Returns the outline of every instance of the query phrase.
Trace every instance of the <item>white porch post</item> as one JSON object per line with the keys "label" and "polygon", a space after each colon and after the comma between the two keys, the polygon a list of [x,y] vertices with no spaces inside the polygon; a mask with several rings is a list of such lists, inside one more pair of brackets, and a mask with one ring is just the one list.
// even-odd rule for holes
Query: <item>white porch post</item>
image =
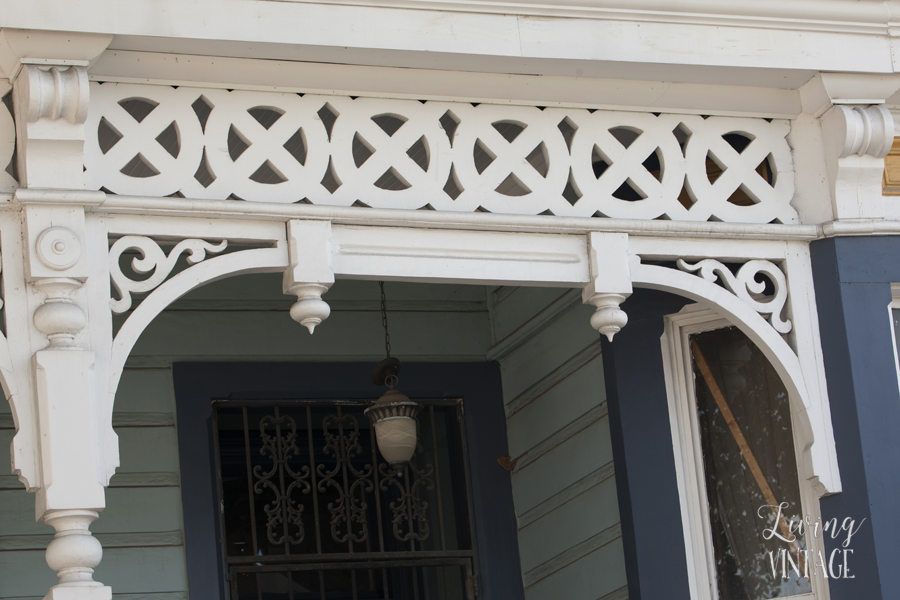
{"label": "white porch post", "polygon": [[79,336],[88,325],[86,306],[88,296],[82,288],[88,276],[85,244],[84,203],[97,199],[95,193],[21,189],[15,196],[22,205],[25,251],[25,275],[29,310],[33,307],[32,362],[40,482],[36,498],[36,518],[56,528],[56,536],[47,549],[47,563],[58,574],[59,584],[51,589],[47,597],[57,600],[111,599],[111,589],[93,580],[92,575],[102,556],[101,546],[87,529],[105,507],[104,490],[102,427],[98,412],[103,390],[93,378],[96,353],[83,347]]}
{"label": "white porch post", "polygon": [[[108,294],[89,294],[85,286],[90,273],[85,207],[101,203],[104,193],[82,191],[84,123],[87,117],[89,88],[86,67],[108,44],[112,36],[68,34],[64,35],[5,29],[0,44],[0,59],[14,84],[19,179],[22,186],[14,195],[22,216],[23,278],[7,301],[25,303],[31,322],[26,339],[9,339],[16,353],[30,353],[30,368],[18,376],[31,379],[34,422],[19,427],[34,432],[24,443],[32,446],[36,464],[32,487],[36,494],[36,518],[52,526],[57,532],[47,549],[46,561],[60,579],[46,597],[53,600],[110,600],[111,588],[93,580],[93,572],[101,560],[103,550],[88,528],[104,508],[110,461],[117,462],[117,456],[109,456],[108,424],[99,415],[105,387],[97,379],[97,356],[107,356],[106,352],[95,353],[88,328],[91,303],[108,303]],[[102,314],[110,314],[108,304]]]}

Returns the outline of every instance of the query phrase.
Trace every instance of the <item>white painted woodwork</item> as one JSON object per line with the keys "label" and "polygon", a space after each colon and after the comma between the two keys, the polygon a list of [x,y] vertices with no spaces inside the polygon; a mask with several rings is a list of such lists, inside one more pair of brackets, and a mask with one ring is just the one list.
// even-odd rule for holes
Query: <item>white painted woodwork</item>
{"label": "white painted woodwork", "polygon": [[[803,1],[753,3],[745,0],[736,8],[702,0],[673,6],[647,3],[653,8],[635,8],[624,2],[597,5],[544,3],[540,7],[498,3],[481,15],[471,9],[491,4],[475,2],[408,3],[411,9],[300,2],[261,3],[253,0],[203,1],[186,4],[170,0],[163,3],[134,0],[118,5],[74,5],[46,0],[37,3],[6,2],[4,9],[6,26],[64,31],[100,31],[117,35],[113,49],[325,62],[412,67],[426,64],[431,68],[577,75],[611,71],[639,78],[667,81],[689,78],[740,83],[798,86],[816,71],[892,72],[895,65],[889,28],[891,16],[881,2]],[[221,10],[230,18],[212,21],[200,30],[186,25],[200,22]],[[299,44],[296,35],[295,23],[311,24]]]}
{"label": "white painted woodwork", "polygon": [[592,304],[596,309],[591,318],[592,327],[612,341],[615,334],[627,324],[627,315],[618,307],[632,292],[631,276],[629,271],[628,236],[624,234],[608,234],[590,233],[588,237],[588,254],[590,274],[590,283],[583,288],[582,302]]}
{"label": "white painted woodwork", "polygon": [[[816,304],[811,260],[808,245],[789,242],[786,246],[784,269],[789,289],[793,327],[788,337],[789,342],[796,352],[812,402],[804,407],[811,431],[802,430],[802,434],[816,441],[808,452],[800,453],[798,463],[816,495],[820,496],[840,490],[842,485],[835,453],[825,449],[834,444],[834,436],[829,405],[814,399],[827,397],[825,366],[819,333],[820,326]],[[795,431],[807,426],[807,420],[795,419],[794,424]]]}
{"label": "white painted woodwork", "polygon": [[81,187],[80,167],[83,144],[83,126],[88,110],[88,80],[84,66],[52,67],[45,69],[35,65],[26,65],[21,69],[15,83],[15,102],[17,107],[18,153],[19,176],[22,184],[32,187],[54,187],[77,189]]}
{"label": "white painted woodwork", "polygon": [[[651,219],[663,216],[673,220],[796,223],[799,217],[789,203],[794,193],[793,164],[785,137],[790,130],[787,121],[619,112],[470,104],[269,93],[180,87],[144,86],[91,83],[91,109],[86,126],[85,185],[92,189],[104,188],[117,194],[166,196],[177,193],[188,197],[347,206],[360,202],[372,207],[494,213]],[[139,121],[122,106],[125,101],[143,101],[156,107]],[[156,139],[175,122],[180,147],[168,150]],[[753,141],[739,154],[721,136],[735,132]],[[267,109],[281,115],[267,128],[248,111]],[[614,195],[626,182],[645,199],[636,201],[622,200]],[[751,206],[739,206],[727,200],[740,187],[754,200]],[[706,173],[709,155],[725,170],[713,184]],[[771,185],[755,170],[765,160],[775,172]],[[653,152],[664,167],[652,174],[643,164]],[[385,117],[398,118],[399,128],[390,132],[375,121]],[[126,174],[136,159],[142,161],[146,170],[138,176]],[[205,125],[194,112],[199,104],[210,108]],[[601,160],[608,166],[598,178],[593,164]],[[677,199],[684,189],[691,200],[688,209]],[[233,145],[238,137],[245,148],[239,154]],[[302,136],[302,151],[296,149]]]}
{"label": "white painted woodwork", "polygon": [[285,247],[281,246],[273,248],[250,249],[210,259],[179,273],[161,285],[131,313],[119,329],[112,343],[110,365],[110,375],[107,402],[107,406],[111,409],[119,377],[132,348],[147,326],[171,303],[190,291],[210,282],[226,277],[249,273],[266,272],[284,268],[288,265]]}
{"label": "white painted woodwork", "polygon": [[[824,385],[812,388],[818,393],[811,395],[806,381],[817,379],[813,372],[807,377],[794,349],[754,308],[723,288],[702,278],[669,268],[642,264],[632,266],[633,283],[639,286],[678,294],[696,301],[702,305],[712,308],[741,330],[757,345],[779,374],[795,405],[804,407],[796,412],[795,427],[810,428],[815,442],[806,449],[819,485],[816,490],[819,494],[840,492],[841,485],[830,419],[824,418],[830,411]],[[803,346],[818,345],[817,331],[805,330]],[[816,356],[806,361],[805,366],[807,372],[814,371]],[[811,281],[798,281],[791,285],[808,285],[811,289]]]}
{"label": "white painted woodwork", "polygon": [[57,530],[46,550],[46,564],[57,573],[58,583],[48,589],[47,600],[111,600],[112,590],[92,577],[102,557],[102,546],[88,528],[105,506],[105,488],[118,460],[118,449],[110,421],[102,415],[103,384],[94,375],[106,373],[105,363],[93,370],[97,356],[82,335],[89,323],[85,307],[104,299],[82,289],[90,271],[83,248],[96,240],[87,238],[84,210],[103,196],[82,190],[84,123],[88,113],[89,91],[86,66],[112,39],[102,35],[98,46],[93,36],[46,36],[3,30],[0,42],[0,60],[13,86],[16,129],[16,156],[20,188],[15,198],[21,213],[24,269],[19,296],[27,303],[33,329],[13,342],[23,364],[14,378],[28,381],[25,395],[13,393],[8,398],[20,408],[29,403],[32,422],[21,429],[19,443],[32,453],[13,468],[28,487],[35,490],[35,516]]}
{"label": "white painted woodwork", "polygon": [[553,286],[576,286],[587,283],[587,258],[584,238],[580,236],[452,231],[432,231],[424,237],[418,229],[334,226],[333,231],[333,263],[336,276],[340,278],[460,283]]}
{"label": "white painted woodwork", "polygon": [[[326,220],[244,224],[230,219],[181,221],[168,229],[169,217],[113,216],[89,213],[84,223],[85,247],[92,258],[83,287],[77,278],[70,278],[88,314],[108,323],[110,313],[122,313],[114,340],[108,324],[71,335],[71,344],[95,350],[104,360],[93,370],[99,379],[82,378],[88,410],[78,413],[98,426],[96,436],[79,436],[78,443],[99,450],[98,458],[74,458],[85,473],[71,472],[72,485],[82,486],[91,476],[102,502],[102,485],[120,462],[117,441],[110,432],[113,396],[129,355],[144,355],[135,365],[160,367],[182,359],[273,358],[279,343],[325,361],[360,346],[359,333],[367,328],[375,344],[359,353],[370,359],[380,356],[379,321],[349,312],[343,317],[348,337],[330,335],[332,316],[312,338],[291,328],[287,299],[281,310],[251,312],[236,320],[233,314],[216,310],[199,319],[196,311],[165,310],[187,293],[222,279],[249,273],[282,273],[289,292],[294,285],[319,285],[328,278],[464,284],[497,284],[587,288],[584,297],[592,304],[614,295],[620,302],[634,285],[678,293],[709,305],[746,331],[761,347],[805,409],[797,413],[798,425],[815,432],[809,460],[822,492],[840,489],[831,437],[824,386],[807,382],[821,377],[812,324],[790,343],[781,335],[792,315],[782,309],[792,292],[779,264],[792,259],[796,269],[790,283],[811,288],[804,242],[787,255],[785,242],[745,240],[728,250],[728,260],[740,260],[752,275],[764,270],[776,285],[774,299],[752,296],[764,291],[741,271],[732,282],[715,258],[704,255],[722,246],[683,240],[666,245],[663,240],[643,239],[613,232],[593,232],[588,235],[522,233],[334,225]],[[543,330],[495,352],[505,355],[505,394],[515,394],[509,405],[518,413],[537,400],[522,394],[529,386],[542,391],[542,383],[522,383],[547,368],[564,377],[567,361],[576,367],[597,344],[596,334],[586,325],[591,307],[550,315],[547,304],[535,320]],[[524,487],[542,489],[536,481],[557,482],[561,494],[576,482],[565,483],[556,457],[598,453],[583,441],[603,418],[601,407],[566,425],[529,451],[520,481],[542,474]],[[479,341],[479,334],[450,321],[436,330],[434,317],[408,317],[415,355],[426,360],[476,360],[489,354],[488,344],[458,354],[450,347],[455,339]],[[615,523],[609,523],[568,550],[559,545],[559,564],[552,556],[526,563],[526,584],[531,587],[558,575],[562,563],[577,564],[598,552],[615,552]],[[686,251],[712,274],[728,279],[729,289],[679,269],[640,263],[642,246],[656,260],[676,262]],[[155,272],[144,285],[122,267],[122,252],[129,247],[139,251],[133,271]],[[128,312],[110,296],[109,281],[117,282],[117,293],[138,295],[141,302]],[[177,268],[172,258],[191,245],[198,249],[193,262]],[[534,510],[553,512],[549,497],[522,504],[523,513]],[[586,340],[573,361],[567,347],[577,339]],[[92,555],[85,550],[79,568],[92,568]],[[28,310],[38,310],[44,300],[35,292]],[[199,248],[224,250],[214,257],[200,256]],[[564,319],[574,333],[554,334]],[[596,464],[578,478],[600,477]],[[51,453],[62,451],[51,438],[43,442]],[[230,235],[237,235],[241,243],[225,252]],[[28,449],[28,429],[21,430],[19,443]],[[38,345],[45,337],[37,330],[30,334]],[[56,397],[37,388],[37,399]],[[35,209],[60,210],[44,204],[28,206]],[[565,306],[555,298],[551,314]],[[28,346],[16,351],[28,361]],[[54,430],[39,420],[40,432]],[[770,324],[762,315],[779,316]],[[66,364],[75,365],[71,350]],[[186,237],[194,230],[203,238]],[[25,272],[18,269],[24,286]]]}
{"label": "white painted woodwork", "polygon": [[94,362],[94,355],[89,351],[68,348],[41,350],[34,354],[38,420],[41,433],[43,489],[37,495],[38,503],[37,516],[42,517],[45,511],[73,508],[99,510],[104,507],[103,485],[96,475],[96,465],[101,459],[97,454],[96,439],[100,437],[96,430],[89,372]]}
{"label": "white painted woodwork", "polygon": [[290,308],[290,314],[293,319],[308,329],[309,333],[313,334],[316,326],[322,323],[330,314],[330,307],[321,297],[334,284],[335,274],[333,268],[332,227],[329,221],[302,221],[292,220],[287,223],[288,250],[290,266],[285,272],[283,287],[284,294],[296,294],[298,301]]}
{"label": "white painted woodwork", "polygon": [[[768,321],[778,333],[785,334],[791,332],[792,322],[782,316],[788,295],[784,273],[773,262],[758,260],[746,261],[735,274],[722,263],[713,259],[704,259],[695,264],[690,264],[679,258],[676,265],[682,271],[696,273],[704,279],[711,282],[721,281],[725,288],[762,315],[768,315]],[[774,287],[774,292],[763,300],[766,284],[764,279],[768,279]]]}
{"label": "white painted woodwork", "polygon": [[24,187],[78,190],[82,188],[84,124],[88,113],[89,92],[86,66],[103,51],[112,38],[108,35],[79,34],[63,35],[46,32],[31,32],[12,29],[7,26],[0,32],[0,65],[13,86],[17,143],[18,182]]}
{"label": "white painted woodwork", "polygon": [[[109,600],[111,589],[146,600],[187,599],[170,364],[179,360],[377,360],[383,351],[374,280],[389,280],[395,352],[402,357],[436,361],[501,360],[511,453],[521,457],[513,481],[527,598],[627,599],[596,329],[610,337],[628,322],[618,305],[637,287],[666,290],[695,300],[746,332],[770,359],[791,394],[800,467],[809,486],[805,503],[840,490],[807,243],[817,237],[900,233],[900,213],[880,197],[882,157],[892,140],[900,63],[887,9],[878,1],[680,2],[445,0],[354,1],[128,0],[112,3],[0,0],[0,97],[11,93],[16,115],[0,105],[0,268],[5,336],[0,336],[0,378],[11,412],[0,411],[0,453],[8,441],[13,475],[0,475],[0,598],[40,598],[52,584],[59,600]],[[136,97],[156,104],[140,121],[121,106]],[[647,198],[628,202],[612,195],[626,182]],[[268,128],[247,111],[260,108],[281,114]],[[138,157],[151,176],[129,176],[122,169]],[[734,132],[753,141],[740,153],[723,137]],[[386,115],[403,122],[392,134],[373,120]],[[101,122],[122,139],[101,148]],[[774,283],[775,294],[761,299],[760,272]],[[655,151],[662,167],[656,176],[641,163]],[[737,188],[749,194],[751,207],[728,202]],[[775,173],[771,184],[755,170],[764,160]],[[156,139],[173,126],[178,149]],[[724,170],[714,182],[706,172],[709,159]],[[247,146],[232,159],[230,136]],[[200,100],[210,109],[205,122],[194,109]],[[593,170],[598,157],[609,165],[598,179]],[[308,24],[298,43],[296,23]],[[723,263],[743,265],[734,275]]]}
{"label": "white painted woodwork", "polygon": [[[107,195],[102,204],[91,211],[99,214],[150,217],[179,217],[175,227],[186,219],[219,221],[244,219],[256,226],[268,221],[286,221],[292,219],[326,219],[335,224],[503,232],[566,234],[585,234],[596,231],[668,238],[708,236],[719,242],[723,240],[796,240],[811,241],[837,230],[870,232],[875,230],[892,231],[898,227],[896,223],[877,223],[867,219],[859,223],[843,222],[830,222],[823,225],[797,225],[708,222],[590,218],[492,214],[479,212],[467,213],[420,210],[413,211],[373,208],[361,211],[354,207],[338,207],[301,204],[252,203],[227,200],[184,200],[176,198],[134,197]],[[727,253],[728,243],[722,249]]]}
{"label": "white painted woodwork", "polygon": [[[6,171],[6,165],[11,165],[14,154],[16,141],[14,119],[12,114],[5,103],[0,102],[0,165],[4,165],[0,170],[0,192],[5,193],[12,193],[18,184],[11,174]],[[5,96],[9,86],[2,80],[0,80],[0,97]]]}
{"label": "white painted woodwork", "polygon": [[403,68],[240,58],[228,58],[141,51],[116,50],[104,53],[91,68],[88,78],[97,82],[139,84],[151,81],[155,84],[244,90],[447,101],[632,111],[775,118],[794,118],[802,111],[799,90],[776,87],[750,87],[745,80],[724,85],[722,81],[703,83],[685,83],[674,81],[640,81],[632,78],[633,73],[620,73],[616,79],[609,72],[587,77],[547,73],[540,75],[437,70],[433,68]]}
{"label": "white painted woodwork", "polygon": [[21,30],[5,24],[0,34],[0,65],[9,80],[14,80],[25,65],[53,66],[89,66],[106,48],[112,39],[112,35],[107,33],[88,33],[69,30],[65,34],[44,30]]}
{"label": "white painted woodwork", "polygon": [[857,73],[818,73],[798,89],[804,112],[820,117],[834,105],[874,105],[889,104],[900,88],[900,74],[894,73],[874,76]]}
{"label": "white painted woodwork", "polygon": [[[185,561],[181,536],[182,523],[171,363],[178,360],[367,361],[373,364],[383,356],[383,335],[379,313],[378,286],[375,282],[338,281],[330,292],[333,314],[312,337],[287,314],[293,299],[282,294],[282,273],[287,263],[274,273],[239,276],[208,284],[170,305],[150,326],[135,348],[118,387],[113,420],[119,439],[121,465],[106,492],[106,508],[91,528],[105,550],[94,577],[113,587],[117,595],[150,595],[151,600],[173,600],[165,594],[186,594]],[[482,286],[387,284],[393,348],[404,361],[428,361],[481,361],[490,343],[490,324]],[[52,537],[52,528],[34,521],[34,500],[16,480],[8,484],[0,477],[0,582],[0,598],[39,598],[53,582],[42,551]],[[0,407],[0,461],[4,461],[12,424]],[[27,573],[20,582],[14,573]],[[114,317],[119,323],[126,314]]]}
{"label": "white painted woodwork", "polygon": [[826,151],[825,155],[829,179],[833,192],[834,215],[836,219],[882,218],[885,214],[881,189],[885,157],[889,151],[894,138],[894,122],[889,110],[882,106],[851,106],[836,105],[821,117]]}
{"label": "white painted woodwork", "polygon": [[[187,253],[186,261],[191,266],[205,259],[207,254],[217,254],[225,249],[228,242],[224,240],[216,245],[197,239],[188,239],[180,241],[167,255],[152,238],[141,236],[123,236],[112,244],[109,254],[109,262],[110,278],[119,298],[111,300],[110,307],[113,313],[120,314],[132,309],[132,293],[146,293],[160,286],[171,274],[182,254]],[[150,275],[143,279],[135,280],[124,274],[121,268],[122,255],[127,252],[136,252],[140,255],[132,260],[130,265],[133,272],[139,275]]]}

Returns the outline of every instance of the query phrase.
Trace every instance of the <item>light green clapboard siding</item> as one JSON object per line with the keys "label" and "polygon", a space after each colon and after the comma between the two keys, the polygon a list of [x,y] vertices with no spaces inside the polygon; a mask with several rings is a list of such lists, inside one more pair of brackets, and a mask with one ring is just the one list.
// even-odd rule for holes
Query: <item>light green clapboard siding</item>
{"label": "light green clapboard siding", "polygon": [[534,441],[542,439],[561,429],[604,401],[605,394],[602,364],[599,354],[585,365],[540,395],[537,400],[530,402],[508,417],[507,424],[508,430],[515,433],[516,442],[510,441],[510,452],[517,456],[532,446]]}
{"label": "light green clapboard siding", "polygon": [[535,384],[547,373],[565,364],[581,350],[598,340],[598,333],[590,327],[589,322],[592,311],[588,306],[576,303],[557,320],[522,344],[518,349],[502,361],[502,374],[505,400],[511,400]]}
{"label": "light green clapboard siding", "polygon": [[505,338],[526,323],[540,311],[555,300],[566,293],[566,289],[552,288],[526,288],[500,287],[492,291],[491,296],[493,301],[492,326],[496,341]]}
{"label": "light green clapboard siding", "polygon": [[594,600],[628,600],[625,574],[624,553],[620,535],[608,543],[594,549],[593,545],[587,545],[583,554],[580,548],[575,548],[572,554],[578,558],[569,564],[567,568],[556,571],[526,588],[526,598],[546,598],[561,599],[590,598]]}
{"label": "light green clapboard siding", "polygon": [[[121,464],[106,493],[107,507],[92,528],[104,545],[104,557],[95,578],[111,586],[118,600],[187,600],[187,591],[171,363],[180,360],[265,360],[320,361],[380,360],[385,350],[379,310],[379,290],[376,282],[338,281],[325,297],[332,306],[332,316],[311,335],[287,315],[293,299],[281,293],[281,275],[271,274],[239,277],[210,284],[182,298],[150,325],[133,350],[117,391],[113,422],[119,438]],[[492,343],[485,288],[474,286],[387,284],[386,288],[393,353],[406,361],[481,361]],[[0,600],[39,600],[56,579],[46,564],[43,550],[54,530],[34,521],[34,500],[12,476],[0,475]],[[8,464],[9,442],[13,434],[8,404],[0,402],[0,464]]]}
{"label": "light green clapboard siding", "polygon": [[513,493],[519,528],[519,549],[527,600],[628,600],[601,357],[597,333],[588,324],[593,307],[581,305],[580,299],[559,290],[498,288],[492,295],[493,337],[500,346],[514,339],[513,351],[500,359],[511,456],[521,456],[512,477]]}

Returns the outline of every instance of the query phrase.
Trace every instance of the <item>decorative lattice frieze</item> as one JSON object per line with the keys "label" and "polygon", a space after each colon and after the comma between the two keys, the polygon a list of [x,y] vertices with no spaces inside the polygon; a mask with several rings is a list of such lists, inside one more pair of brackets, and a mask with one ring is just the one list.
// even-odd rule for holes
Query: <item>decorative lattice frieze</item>
{"label": "decorative lattice frieze", "polygon": [[568,109],[308,95],[111,84],[93,84],[85,150],[85,185],[119,194],[201,198],[391,208],[648,219],[715,220],[742,222],[795,222],[798,216],[790,204],[794,189],[791,153],[785,137],[790,127],[786,121]]}

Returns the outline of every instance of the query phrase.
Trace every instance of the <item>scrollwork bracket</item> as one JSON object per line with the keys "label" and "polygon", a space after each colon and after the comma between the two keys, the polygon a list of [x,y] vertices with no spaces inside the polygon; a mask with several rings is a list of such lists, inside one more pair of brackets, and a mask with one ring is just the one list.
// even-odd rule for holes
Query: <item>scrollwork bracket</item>
{"label": "scrollwork bracket", "polygon": [[[187,252],[187,261],[191,266],[205,260],[207,253],[215,254],[223,251],[227,246],[227,241],[223,240],[218,245],[198,239],[187,239],[180,242],[167,255],[157,242],[146,236],[124,236],[113,244],[109,252],[109,265],[112,284],[119,295],[119,299],[111,299],[110,304],[112,311],[117,314],[128,311],[132,305],[132,294],[149,292],[163,283],[174,269],[181,254]],[[141,255],[132,260],[131,267],[138,274],[152,273],[148,278],[141,280],[132,279],[122,272],[120,262],[122,254],[130,250],[136,251]]]}
{"label": "scrollwork bracket", "polygon": [[[680,270],[689,273],[695,273],[707,281],[714,283],[720,278],[725,288],[762,315],[766,315],[769,322],[776,331],[782,334],[788,334],[792,328],[792,321],[781,316],[788,297],[785,274],[774,263],[764,260],[751,260],[743,264],[735,275],[722,262],[712,259],[707,259],[691,264],[682,259],[677,259],[677,265]],[[774,287],[774,294],[765,295],[766,282],[758,279],[760,273],[769,279]]]}

